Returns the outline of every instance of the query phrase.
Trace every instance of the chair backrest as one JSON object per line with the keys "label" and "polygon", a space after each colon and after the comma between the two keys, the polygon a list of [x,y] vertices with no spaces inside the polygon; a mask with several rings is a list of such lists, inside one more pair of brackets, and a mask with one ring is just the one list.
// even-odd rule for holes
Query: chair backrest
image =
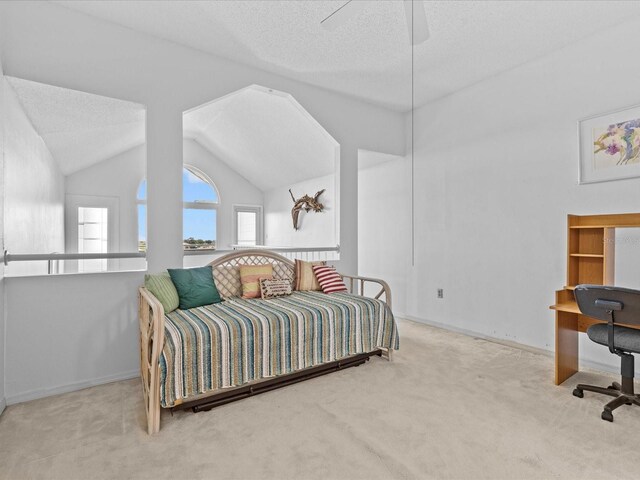
{"label": "chair backrest", "polygon": [[608,321],[611,317],[611,310],[614,314],[615,322],[630,325],[640,325],[640,291],[626,288],[609,286],[595,285],[577,285],[574,292],[580,310],[583,314],[593,318]]}

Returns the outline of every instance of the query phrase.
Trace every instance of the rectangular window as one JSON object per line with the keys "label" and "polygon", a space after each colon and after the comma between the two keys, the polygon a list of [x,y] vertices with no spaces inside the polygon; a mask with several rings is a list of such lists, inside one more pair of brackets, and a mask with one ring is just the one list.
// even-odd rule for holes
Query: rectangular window
{"label": "rectangular window", "polygon": [[147,208],[146,204],[137,204],[138,212],[138,252],[147,252]]}
{"label": "rectangular window", "polygon": [[234,206],[235,220],[235,244],[241,246],[256,246],[262,244],[262,208],[259,206]]}
{"label": "rectangular window", "polygon": [[237,213],[237,244],[244,246],[255,246],[257,243],[257,229],[256,220],[257,216],[255,212],[247,212],[241,211]]}
{"label": "rectangular window", "polygon": [[216,249],[216,235],[217,213],[217,209],[184,208],[183,213],[183,246],[185,250],[191,250]]}
{"label": "rectangular window", "polygon": [[[78,253],[92,254],[95,253],[108,253],[108,208],[82,207],[78,207]],[[107,270],[107,259],[91,259],[89,260],[80,260],[78,266],[79,272],[95,272]]]}

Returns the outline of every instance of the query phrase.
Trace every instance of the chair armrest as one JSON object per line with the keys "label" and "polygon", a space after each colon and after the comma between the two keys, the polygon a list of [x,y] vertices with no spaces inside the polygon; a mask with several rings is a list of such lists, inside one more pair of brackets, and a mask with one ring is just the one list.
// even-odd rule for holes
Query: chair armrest
{"label": "chair armrest", "polygon": [[[384,302],[392,309],[392,301],[391,290],[388,284],[383,280],[374,278],[351,275],[340,274],[344,280],[349,280],[348,288],[350,293],[364,296],[364,288],[367,283],[371,283],[379,285],[382,289],[372,298],[379,299],[384,293]],[[359,290],[357,286],[359,283]]]}

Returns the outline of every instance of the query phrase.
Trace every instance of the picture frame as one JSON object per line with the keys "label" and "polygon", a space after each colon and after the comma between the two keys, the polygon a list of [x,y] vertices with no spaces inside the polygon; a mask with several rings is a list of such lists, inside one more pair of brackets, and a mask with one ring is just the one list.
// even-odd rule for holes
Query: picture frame
{"label": "picture frame", "polygon": [[640,104],[630,107],[591,116],[578,121],[578,130],[580,167],[579,184],[586,184],[634,178],[640,177]]}

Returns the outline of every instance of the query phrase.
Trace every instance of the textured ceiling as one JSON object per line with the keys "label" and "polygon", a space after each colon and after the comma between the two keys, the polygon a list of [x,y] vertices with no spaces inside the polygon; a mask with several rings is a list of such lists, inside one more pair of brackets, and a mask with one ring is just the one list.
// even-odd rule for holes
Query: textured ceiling
{"label": "textured ceiling", "polygon": [[[405,111],[411,108],[411,58],[402,0],[380,0],[367,2],[366,8],[332,32],[323,29],[319,22],[343,4],[347,0],[258,0],[234,1],[60,1],[56,3],[165,39],[306,82],[351,95],[384,106]],[[536,0],[528,1],[424,1],[431,36],[427,42],[415,48],[416,105],[421,105],[560,48],[603,29],[612,27],[640,14],[640,1],[553,1]]]}
{"label": "textured ceiling", "polygon": [[35,129],[44,141],[63,174],[68,175],[90,166],[139,145],[145,143],[145,108],[141,105],[129,102],[7,76],[6,78],[15,92],[22,106]]}
{"label": "textured ceiling", "polygon": [[194,139],[225,162],[233,169],[262,191],[267,191],[278,187],[287,186],[309,179],[335,173],[335,148],[337,144],[321,126],[288,94],[257,86],[250,86],[183,114],[184,136]]}
{"label": "textured ceiling", "polygon": [[[335,140],[288,94],[257,86],[251,86],[185,113],[184,118],[184,136],[194,139],[225,162],[233,169],[263,191],[334,173],[335,169]],[[64,175],[69,175],[134,147],[145,143],[145,110],[143,105],[7,76],[7,80],[15,92],[30,121],[47,146]]]}

